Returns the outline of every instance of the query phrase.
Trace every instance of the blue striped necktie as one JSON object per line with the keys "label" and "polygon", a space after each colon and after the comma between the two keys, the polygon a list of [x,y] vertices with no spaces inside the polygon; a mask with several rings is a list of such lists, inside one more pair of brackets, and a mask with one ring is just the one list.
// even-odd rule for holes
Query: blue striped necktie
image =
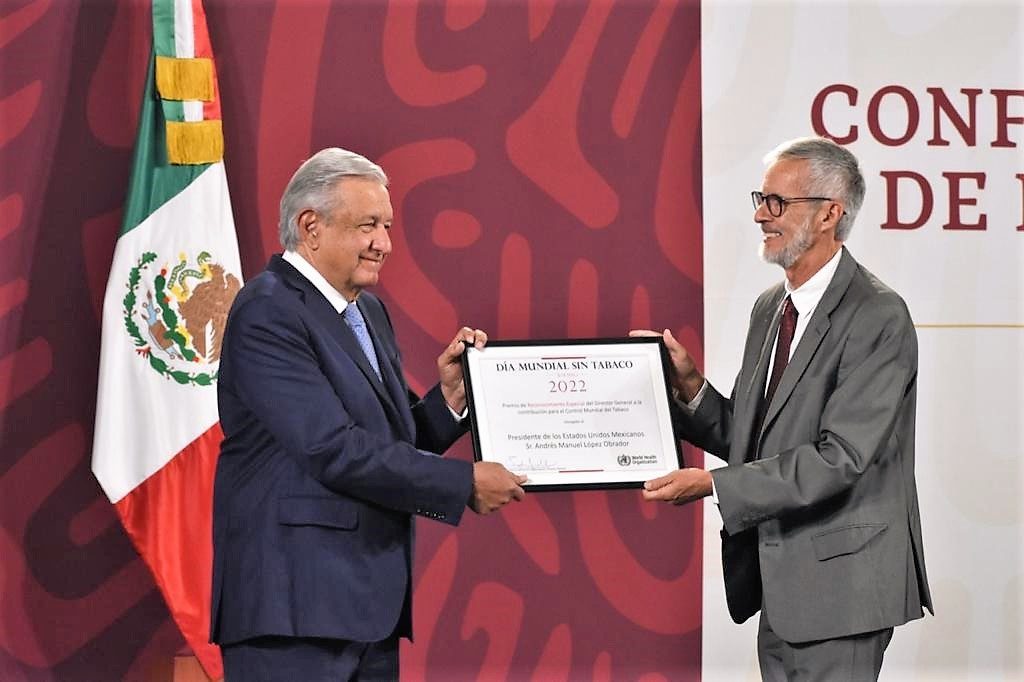
{"label": "blue striped necktie", "polygon": [[347,305],[343,312],[343,318],[355,336],[364,354],[377,375],[378,379],[382,379],[382,377],[376,354],[368,330],[366,323],[361,312],[355,302],[352,302]]}

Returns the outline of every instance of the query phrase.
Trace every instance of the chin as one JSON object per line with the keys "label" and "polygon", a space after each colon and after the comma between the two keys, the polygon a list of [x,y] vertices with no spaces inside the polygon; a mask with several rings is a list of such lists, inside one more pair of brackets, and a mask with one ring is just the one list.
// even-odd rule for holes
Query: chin
{"label": "chin", "polygon": [[369,288],[375,286],[378,282],[379,277],[375,276],[369,276],[360,279],[356,284],[356,288],[363,289]]}
{"label": "chin", "polygon": [[781,253],[780,249],[771,249],[765,242],[761,242],[759,246],[759,255],[762,261],[771,264],[777,264]]}

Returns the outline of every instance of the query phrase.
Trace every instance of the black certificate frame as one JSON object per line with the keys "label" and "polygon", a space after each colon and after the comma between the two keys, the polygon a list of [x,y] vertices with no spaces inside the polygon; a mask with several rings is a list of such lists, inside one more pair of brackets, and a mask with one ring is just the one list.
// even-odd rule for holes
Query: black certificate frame
{"label": "black certificate frame", "polygon": [[[662,442],[669,436],[673,452],[662,453],[667,464],[672,465],[663,469],[648,470],[640,478],[624,464],[621,479],[614,476],[609,480],[609,470],[600,470],[602,480],[578,480],[581,473],[585,479],[589,470],[556,471],[575,475],[576,482],[528,482],[523,486],[525,490],[533,492],[589,490],[634,489],[641,488],[644,482],[685,466],[676,421],[673,417],[674,408],[669,377],[670,359],[662,337],[619,337],[606,338],[544,339],[540,340],[524,339],[491,340],[481,352],[468,345],[463,357],[464,378],[473,447],[474,461],[501,461],[485,450],[480,437],[483,418],[477,400],[484,378],[474,368],[474,363],[470,361],[469,354],[485,352],[489,349],[502,348],[526,349],[537,348],[541,357],[545,347],[562,346],[579,347],[580,358],[600,354],[600,349],[610,346],[633,345],[657,346],[662,372],[651,372],[661,380],[652,384],[653,399],[657,403],[649,408],[668,418],[658,422]],[[616,461],[622,466],[623,456]]]}

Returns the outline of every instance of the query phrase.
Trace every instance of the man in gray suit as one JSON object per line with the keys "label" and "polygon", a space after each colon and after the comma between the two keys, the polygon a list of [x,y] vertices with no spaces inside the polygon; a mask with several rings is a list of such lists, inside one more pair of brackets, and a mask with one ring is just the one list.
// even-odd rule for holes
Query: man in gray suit
{"label": "man in gray suit", "polygon": [[753,307],[740,372],[729,399],[707,383],[691,357],[667,329],[662,335],[670,353],[680,432],[686,440],[729,462],[714,471],[686,467],[645,484],[644,498],[682,504],[714,494],[723,519],[722,548],[727,603],[733,619],[739,623],[761,610],[757,657],[765,680],[876,680],[894,627],[921,616],[932,607],[925,571],[914,469],[917,346],[914,326],[903,299],[856,262],[843,245],[863,199],[865,183],[854,155],[823,137],[787,142],[769,154],[761,191],[753,192],[754,220],[762,229],[761,258],[784,268],[786,280],[762,293]]}

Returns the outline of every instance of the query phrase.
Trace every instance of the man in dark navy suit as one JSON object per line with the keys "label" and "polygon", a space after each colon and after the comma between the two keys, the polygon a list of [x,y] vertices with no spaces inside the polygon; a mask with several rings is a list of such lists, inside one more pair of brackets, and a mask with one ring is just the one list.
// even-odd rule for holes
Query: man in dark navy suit
{"label": "man in dark navy suit", "polygon": [[306,161],[293,176],[281,199],[280,234],[284,251],[240,291],[229,315],[221,359],[218,390],[221,425],[225,434],[217,467],[214,497],[214,554],[211,641],[221,644],[227,680],[398,680],[398,638],[411,635],[412,544],[413,514],[456,525],[467,505],[485,514],[522,497],[524,480],[495,463],[449,460],[437,456],[465,432],[466,402],[460,358],[466,342],[482,348],[488,337],[480,330],[462,327],[438,358],[440,382],[420,400],[406,386],[392,326],[383,303],[364,289],[375,284],[392,246],[389,234],[393,215],[384,170],[356,153],[329,147]]}

